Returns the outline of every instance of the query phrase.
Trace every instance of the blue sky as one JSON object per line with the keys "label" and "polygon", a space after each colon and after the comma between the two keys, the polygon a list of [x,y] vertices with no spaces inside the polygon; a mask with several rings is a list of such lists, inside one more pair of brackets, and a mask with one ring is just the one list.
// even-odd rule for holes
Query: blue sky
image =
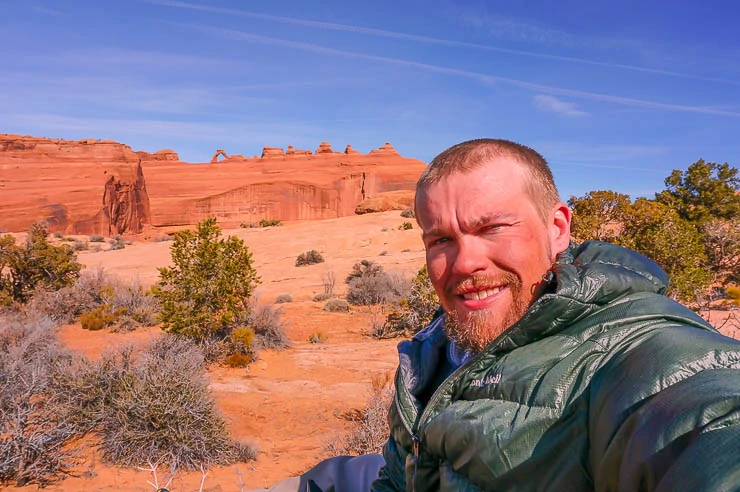
{"label": "blue sky", "polygon": [[114,139],[141,150],[175,149],[185,161],[204,162],[220,147],[230,153],[259,154],[264,145],[315,149],[323,139],[341,151],[348,142],[364,153],[389,141],[404,155],[428,162],[436,153],[457,142],[478,137],[508,138],[537,149],[550,161],[563,198],[603,188],[652,198],[672,169],[685,169],[698,158],[740,166],[740,29],[736,28],[740,5],[733,2],[619,1],[566,0],[550,1],[376,0],[372,2],[289,0],[255,1],[89,0],[1,0],[0,5],[0,132],[71,139],[94,138]]}

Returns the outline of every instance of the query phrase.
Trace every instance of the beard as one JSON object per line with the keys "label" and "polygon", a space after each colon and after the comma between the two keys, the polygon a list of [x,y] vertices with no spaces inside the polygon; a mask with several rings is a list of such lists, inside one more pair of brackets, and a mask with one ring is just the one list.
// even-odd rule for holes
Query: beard
{"label": "beard", "polygon": [[[501,285],[510,291],[512,298],[511,304],[502,316],[498,316],[486,309],[463,313],[460,313],[453,309],[447,310],[447,319],[445,325],[445,330],[448,338],[461,348],[477,353],[481,351],[523,316],[529,307],[531,300],[531,296],[525,296],[521,280],[515,274],[505,273],[496,279],[480,275],[469,277],[448,288],[446,294],[448,299],[452,299],[455,291],[466,286],[478,286]],[[449,305],[454,305],[451,301]]]}

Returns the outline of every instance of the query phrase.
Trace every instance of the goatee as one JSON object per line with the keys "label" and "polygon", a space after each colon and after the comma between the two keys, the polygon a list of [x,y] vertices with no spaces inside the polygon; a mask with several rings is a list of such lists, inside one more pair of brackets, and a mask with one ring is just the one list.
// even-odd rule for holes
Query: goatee
{"label": "goatee", "polygon": [[448,310],[445,326],[447,337],[461,348],[477,353],[481,351],[521,318],[527,310],[530,304],[523,294],[521,280],[513,274],[507,274],[496,280],[478,277],[465,279],[447,291],[450,297],[455,291],[467,285],[482,286],[491,285],[499,285],[509,290],[512,299],[508,311],[502,316],[497,317],[487,309],[465,312],[464,317],[454,310]]}

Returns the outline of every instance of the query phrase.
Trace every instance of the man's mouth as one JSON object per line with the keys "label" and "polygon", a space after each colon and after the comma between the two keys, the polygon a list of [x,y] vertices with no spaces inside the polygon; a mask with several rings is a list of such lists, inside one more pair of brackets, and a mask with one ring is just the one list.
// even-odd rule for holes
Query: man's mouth
{"label": "man's mouth", "polygon": [[499,286],[471,292],[466,292],[460,295],[466,300],[482,300],[494,295],[498,293],[503,289]]}

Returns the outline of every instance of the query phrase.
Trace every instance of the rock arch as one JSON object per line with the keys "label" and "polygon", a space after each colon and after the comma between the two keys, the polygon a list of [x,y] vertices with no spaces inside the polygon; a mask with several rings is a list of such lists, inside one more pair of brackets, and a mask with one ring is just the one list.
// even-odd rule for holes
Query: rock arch
{"label": "rock arch", "polygon": [[215,163],[219,162],[218,159],[219,156],[223,156],[225,160],[230,158],[229,157],[224,150],[220,149],[217,149],[211,160],[211,163]]}

